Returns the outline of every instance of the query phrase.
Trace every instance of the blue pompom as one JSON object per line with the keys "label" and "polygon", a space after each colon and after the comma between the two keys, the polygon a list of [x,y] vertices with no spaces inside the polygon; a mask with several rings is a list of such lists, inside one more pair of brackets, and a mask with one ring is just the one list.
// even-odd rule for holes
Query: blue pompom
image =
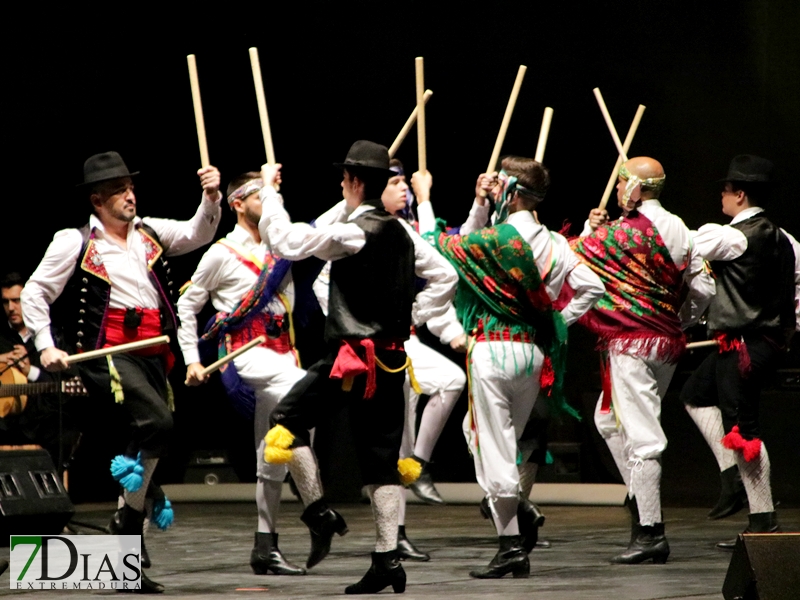
{"label": "blue pompom", "polygon": [[174,522],[174,512],[170,501],[165,496],[164,499],[154,502],[153,509],[153,521],[160,530],[165,530]]}
{"label": "blue pompom", "polygon": [[139,454],[135,460],[120,454],[111,461],[111,473],[113,478],[117,481],[129,492],[135,492],[140,489],[143,481],[143,476],[144,468],[141,463],[141,455]]}

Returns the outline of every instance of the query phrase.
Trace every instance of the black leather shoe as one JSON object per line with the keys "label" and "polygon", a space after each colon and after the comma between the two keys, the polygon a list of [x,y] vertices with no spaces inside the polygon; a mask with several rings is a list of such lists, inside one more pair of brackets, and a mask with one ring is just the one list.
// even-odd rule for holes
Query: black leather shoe
{"label": "black leather shoe", "polygon": [[406,584],[406,574],[398,559],[396,550],[381,553],[377,552],[371,553],[372,563],[370,568],[360,581],[345,588],[345,594],[371,594],[378,593],[390,585],[395,593],[404,593]]}
{"label": "black leather shoe", "polygon": [[435,487],[426,462],[416,457],[413,458],[422,464],[422,471],[418,479],[407,487],[421,500],[427,504],[445,504]]}
{"label": "black leather shoe", "polygon": [[[773,512],[748,514],[749,524],[743,533],[776,533],[780,531],[777,521],[777,512]],[[734,550],[737,539],[733,539],[717,543],[715,547],[725,550]]]}
{"label": "black leather shoe", "polygon": [[308,527],[311,535],[311,548],[306,567],[311,568],[325,558],[329,552],[331,543],[334,533],[343,536],[348,532],[347,526],[341,515],[329,507],[323,497],[306,507],[301,519]]}
{"label": "black leather shoe", "polygon": [[[120,507],[114,514],[107,528],[108,532],[113,535],[121,535],[120,530],[120,521],[121,517],[120,513],[122,509]],[[145,537],[142,532],[141,541],[141,568],[151,568],[151,561],[145,543]]]}
{"label": "black leather shoe", "polygon": [[398,530],[397,553],[399,560],[408,560],[425,562],[430,560],[430,555],[417,549],[410,540],[406,537],[405,526],[401,525]]}
{"label": "black leather shoe", "polygon": [[748,503],[746,492],[737,466],[733,466],[721,472],[720,476],[721,482],[721,487],[720,496],[717,503],[708,514],[707,518],[712,520],[721,519],[735,514],[744,508]]}
{"label": "black leather shoe", "polygon": [[250,565],[254,573],[258,575],[265,575],[271,572],[277,575],[306,575],[306,570],[301,567],[295,566],[288,562],[282,554],[278,546],[278,533],[270,533],[256,532],[255,537],[255,543],[250,555]]}
{"label": "black leather shoe", "polygon": [[470,576],[475,578],[486,579],[501,578],[510,572],[514,578],[528,578],[530,571],[530,565],[527,553],[523,545],[522,536],[500,536],[499,541],[500,549],[486,568],[471,571]]}
{"label": "black leather shoe", "polygon": [[650,559],[657,564],[665,564],[670,552],[668,541],[665,536],[663,523],[657,523],[651,526],[638,525],[638,532],[634,539],[629,545],[625,552],[611,559],[611,563],[622,564],[638,564]]}
{"label": "black leather shoe", "polygon": [[[126,504],[116,511],[109,527],[113,534],[122,535],[142,535],[145,513],[135,510]],[[142,570],[141,574],[140,589],[124,590],[117,590],[120,592],[132,592],[146,594],[152,594],[163,593],[165,589],[163,585],[153,581]]]}
{"label": "black leather shoe", "polygon": [[552,547],[552,543],[548,540],[538,539],[536,543],[535,549],[549,549]]}
{"label": "black leather shoe", "polygon": [[538,543],[538,533],[539,527],[545,523],[545,517],[536,505],[529,500],[520,500],[518,505],[517,514],[520,534],[523,539],[523,546],[529,554]]}

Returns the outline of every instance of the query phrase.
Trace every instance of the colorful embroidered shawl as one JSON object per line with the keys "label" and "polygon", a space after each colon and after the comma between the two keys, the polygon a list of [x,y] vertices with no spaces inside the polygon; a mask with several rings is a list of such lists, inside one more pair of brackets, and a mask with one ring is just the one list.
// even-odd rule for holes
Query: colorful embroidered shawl
{"label": "colorful embroidered shawl", "polygon": [[677,361],[686,346],[678,315],[682,277],[681,269],[675,264],[654,224],[646,216],[633,211],[627,216],[600,227],[591,235],[573,240],[571,246],[581,260],[598,275],[605,285],[606,292],[593,308],[578,321],[598,335],[600,348],[605,350],[613,340],[616,348],[621,341],[623,350],[634,349],[638,355],[648,355],[653,348],[658,348],[658,357],[664,360]]}

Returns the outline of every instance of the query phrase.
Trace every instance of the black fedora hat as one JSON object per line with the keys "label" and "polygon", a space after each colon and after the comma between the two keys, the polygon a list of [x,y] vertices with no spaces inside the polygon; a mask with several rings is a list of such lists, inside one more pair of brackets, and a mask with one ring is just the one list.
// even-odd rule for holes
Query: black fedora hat
{"label": "black fedora hat", "polygon": [[385,146],[366,140],[359,140],[352,144],[343,163],[334,163],[334,167],[342,169],[349,167],[369,169],[379,172],[384,172],[390,177],[396,174],[389,169],[390,162],[388,150]]}
{"label": "black fedora hat", "polygon": [[88,186],[101,182],[126,177],[138,176],[139,172],[130,172],[119,153],[111,151],[91,156],[84,162],[84,181],[76,187]]}
{"label": "black fedora hat", "polygon": [[772,162],[766,159],[752,155],[738,155],[731,160],[727,176],[719,181],[726,182],[771,183],[771,175],[774,166]]}

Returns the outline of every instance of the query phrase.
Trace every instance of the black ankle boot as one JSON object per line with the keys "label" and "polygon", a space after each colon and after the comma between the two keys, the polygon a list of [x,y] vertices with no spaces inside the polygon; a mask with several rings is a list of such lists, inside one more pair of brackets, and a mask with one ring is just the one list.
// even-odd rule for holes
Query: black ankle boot
{"label": "black ankle boot", "polygon": [[399,560],[408,560],[424,562],[430,560],[430,555],[417,549],[409,539],[406,536],[404,525],[400,525],[398,530],[397,553]]}
{"label": "black ankle boot", "polygon": [[[777,520],[777,513],[774,511],[763,513],[752,513],[748,515],[749,520],[749,524],[743,533],[778,533],[780,530]],[[723,541],[716,544],[717,548],[725,550],[734,550],[737,539]]]}
{"label": "black ankle boot", "polygon": [[637,525],[638,531],[635,537],[629,545],[625,552],[611,559],[611,563],[622,564],[638,564],[650,559],[657,564],[665,564],[670,553],[669,545],[665,535],[663,523],[657,523],[651,526]]}
{"label": "black ankle boot", "polygon": [[[143,531],[143,525],[145,516],[144,512],[137,511],[133,509],[126,503],[122,508],[118,509],[111,521],[109,528],[114,535],[142,535]],[[142,569],[141,576],[140,589],[136,590],[117,590],[121,592],[133,592],[149,594],[164,593],[164,586],[149,579]]]}
{"label": "black ankle boot", "polygon": [[631,533],[629,542],[629,546],[633,544],[640,531],[638,505],[635,497],[626,496],[624,504],[628,509],[631,519]]}
{"label": "black ankle boot", "polygon": [[334,532],[343,537],[348,531],[347,525],[341,515],[329,507],[323,497],[306,507],[300,519],[308,526],[311,536],[311,550],[307,562],[307,568],[311,568],[325,558],[330,550],[331,542]]}
{"label": "black ankle boot", "polygon": [[250,565],[254,573],[258,575],[265,575],[271,572],[277,575],[305,575],[306,571],[301,567],[295,566],[288,562],[282,554],[277,543],[278,537],[278,533],[270,533],[256,532],[255,537],[255,543],[251,552]]}
{"label": "black ankle boot", "polygon": [[545,523],[545,517],[541,512],[538,507],[529,500],[521,499],[518,505],[517,514],[520,534],[523,540],[523,546],[529,554],[538,543],[538,533],[539,527]]}
{"label": "black ankle boot", "polygon": [[445,503],[436,489],[434,483],[430,474],[427,462],[414,456],[413,458],[419,462],[422,466],[422,471],[418,479],[407,487],[421,500],[427,504],[443,504]]}
{"label": "black ankle boot", "polygon": [[523,545],[522,536],[499,536],[499,550],[487,567],[483,569],[471,571],[470,576],[476,578],[501,578],[510,572],[514,578],[528,578],[530,571],[530,565],[527,553]]}
{"label": "black ankle boot", "polygon": [[[120,511],[123,509],[118,509],[114,514],[107,528],[110,534],[115,535],[120,535],[120,518],[121,520]],[[145,544],[145,537],[142,533],[141,542],[141,568],[151,568],[151,560]]]}
{"label": "black ankle boot", "polygon": [[358,582],[346,587],[345,594],[372,594],[377,593],[391,585],[394,593],[404,593],[406,584],[406,574],[398,559],[396,550],[385,552],[372,552],[372,565],[363,578]]}
{"label": "black ankle boot", "polygon": [[713,520],[724,518],[737,513],[747,505],[747,496],[738,467],[734,466],[721,472],[720,476],[721,482],[721,487],[720,496],[717,503],[708,514],[707,518]]}

